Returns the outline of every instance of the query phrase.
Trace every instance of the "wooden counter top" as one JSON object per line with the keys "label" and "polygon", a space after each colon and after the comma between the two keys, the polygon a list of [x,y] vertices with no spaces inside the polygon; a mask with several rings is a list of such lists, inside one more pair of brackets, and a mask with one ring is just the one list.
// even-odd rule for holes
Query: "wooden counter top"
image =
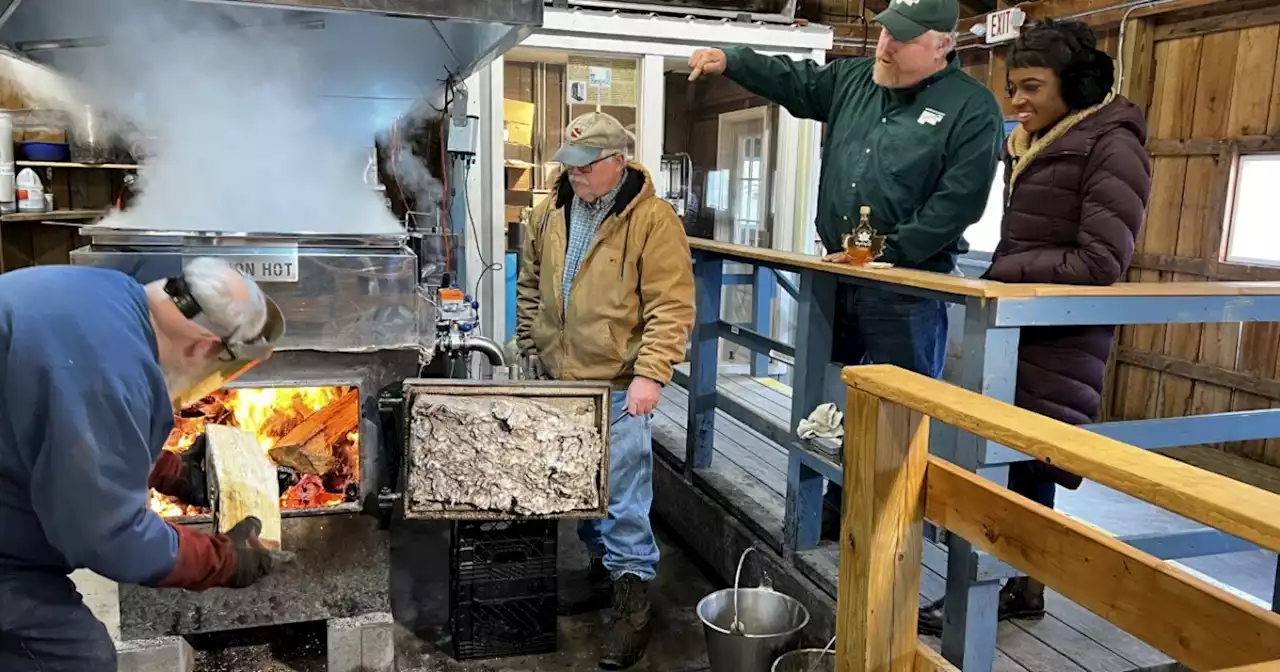
{"label": "wooden counter top", "polygon": [[1164,283],[1119,283],[1109,286],[1061,285],[1053,284],[1012,284],[902,268],[871,269],[826,262],[815,256],[721,242],[698,238],[689,238],[691,249],[715,253],[747,262],[756,261],[798,269],[812,270],[935,291],[948,294],[989,299],[1010,299],[1048,297],[1162,297],[1172,296],[1193,297],[1224,296],[1280,296],[1280,282],[1186,282]]}

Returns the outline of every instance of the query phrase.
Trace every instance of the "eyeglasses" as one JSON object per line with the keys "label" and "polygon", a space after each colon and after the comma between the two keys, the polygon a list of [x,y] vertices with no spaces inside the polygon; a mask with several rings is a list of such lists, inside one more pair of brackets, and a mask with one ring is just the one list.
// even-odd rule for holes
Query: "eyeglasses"
{"label": "eyeglasses", "polygon": [[593,171],[596,165],[620,155],[616,154],[611,154],[599,158],[587,164],[580,166],[573,166],[569,167],[570,171],[580,174],[587,174]]}

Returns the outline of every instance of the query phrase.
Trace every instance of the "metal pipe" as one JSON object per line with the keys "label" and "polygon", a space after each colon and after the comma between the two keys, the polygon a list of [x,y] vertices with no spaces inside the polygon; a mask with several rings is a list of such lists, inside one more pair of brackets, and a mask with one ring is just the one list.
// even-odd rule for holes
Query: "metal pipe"
{"label": "metal pipe", "polygon": [[0,16],[0,27],[3,27],[11,18],[15,12],[23,2],[23,0],[12,0]]}
{"label": "metal pipe", "polygon": [[465,353],[479,352],[485,355],[493,367],[502,367],[506,366],[504,353],[501,346],[489,338],[477,336],[472,336],[463,340],[461,347],[461,351]]}

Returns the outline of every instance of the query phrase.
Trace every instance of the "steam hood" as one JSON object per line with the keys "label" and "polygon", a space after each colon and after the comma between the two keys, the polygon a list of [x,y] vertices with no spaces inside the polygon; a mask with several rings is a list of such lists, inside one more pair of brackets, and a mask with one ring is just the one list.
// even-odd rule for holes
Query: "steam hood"
{"label": "steam hood", "polygon": [[543,0],[0,0],[0,41],[22,55],[74,77],[84,74],[100,48],[109,48],[112,40],[102,32],[115,15],[144,11],[181,15],[183,24],[230,30],[270,28],[299,30],[297,42],[323,75],[315,88],[336,133],[363,143],[419,102],[436,94],[449,75],[460,81],[518,43],[543,22]]}

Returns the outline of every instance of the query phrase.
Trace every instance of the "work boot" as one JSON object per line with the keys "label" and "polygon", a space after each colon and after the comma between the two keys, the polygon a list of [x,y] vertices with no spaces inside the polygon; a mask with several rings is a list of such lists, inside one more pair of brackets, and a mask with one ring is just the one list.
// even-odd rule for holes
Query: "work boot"
{"label": "work boot", "polygon": [[651,606],[648,594],[648,584],[635,574],[625,573],[613,582],[612,611],[598,666],[605,670],[625,670],[636,664],[644,654],[650,635]]}
{"label": "work boot", "polygon": [[820,541],[840,541],[841,512],[837,509],[823,505],[822,510],[822,516],[820,530]]}
{"label": "work boot", "polygon": [[1045,614],[1044,585],[1031,577],[1017,577],[1009,580],[1002,589],[999,596],[998,619],[1003,620],[1012,619],[1036,621],[1042,620]]}
{"label": "work boot", "polygon": [[938,637],[942,634],[944,618],[943,611],[944,601],[939,599],[920,608],[918,618],[917,630],[919,635],[926,635]]}
{"label": "work boot", "polygon": [[[1044,585],[1029,577],[1017,577],[1006,582],[999,593],[998,612],[998,620],[1002,621],[1011,619],[1035,621],[1042,620],[1045,614]],[[922,635],[940,636],[942,632],[944,602],[940,599],[921,608],[918,619],[918,633]]]}
{"label": "work boot", "polygon": [[567,616],[579,615],[604,609],[610,605],[611,589],[610,572],[605,568],[602,556],[593,556],[586,571],[568,582],[566,593],[560,600],[559,609],[560,615]]}

